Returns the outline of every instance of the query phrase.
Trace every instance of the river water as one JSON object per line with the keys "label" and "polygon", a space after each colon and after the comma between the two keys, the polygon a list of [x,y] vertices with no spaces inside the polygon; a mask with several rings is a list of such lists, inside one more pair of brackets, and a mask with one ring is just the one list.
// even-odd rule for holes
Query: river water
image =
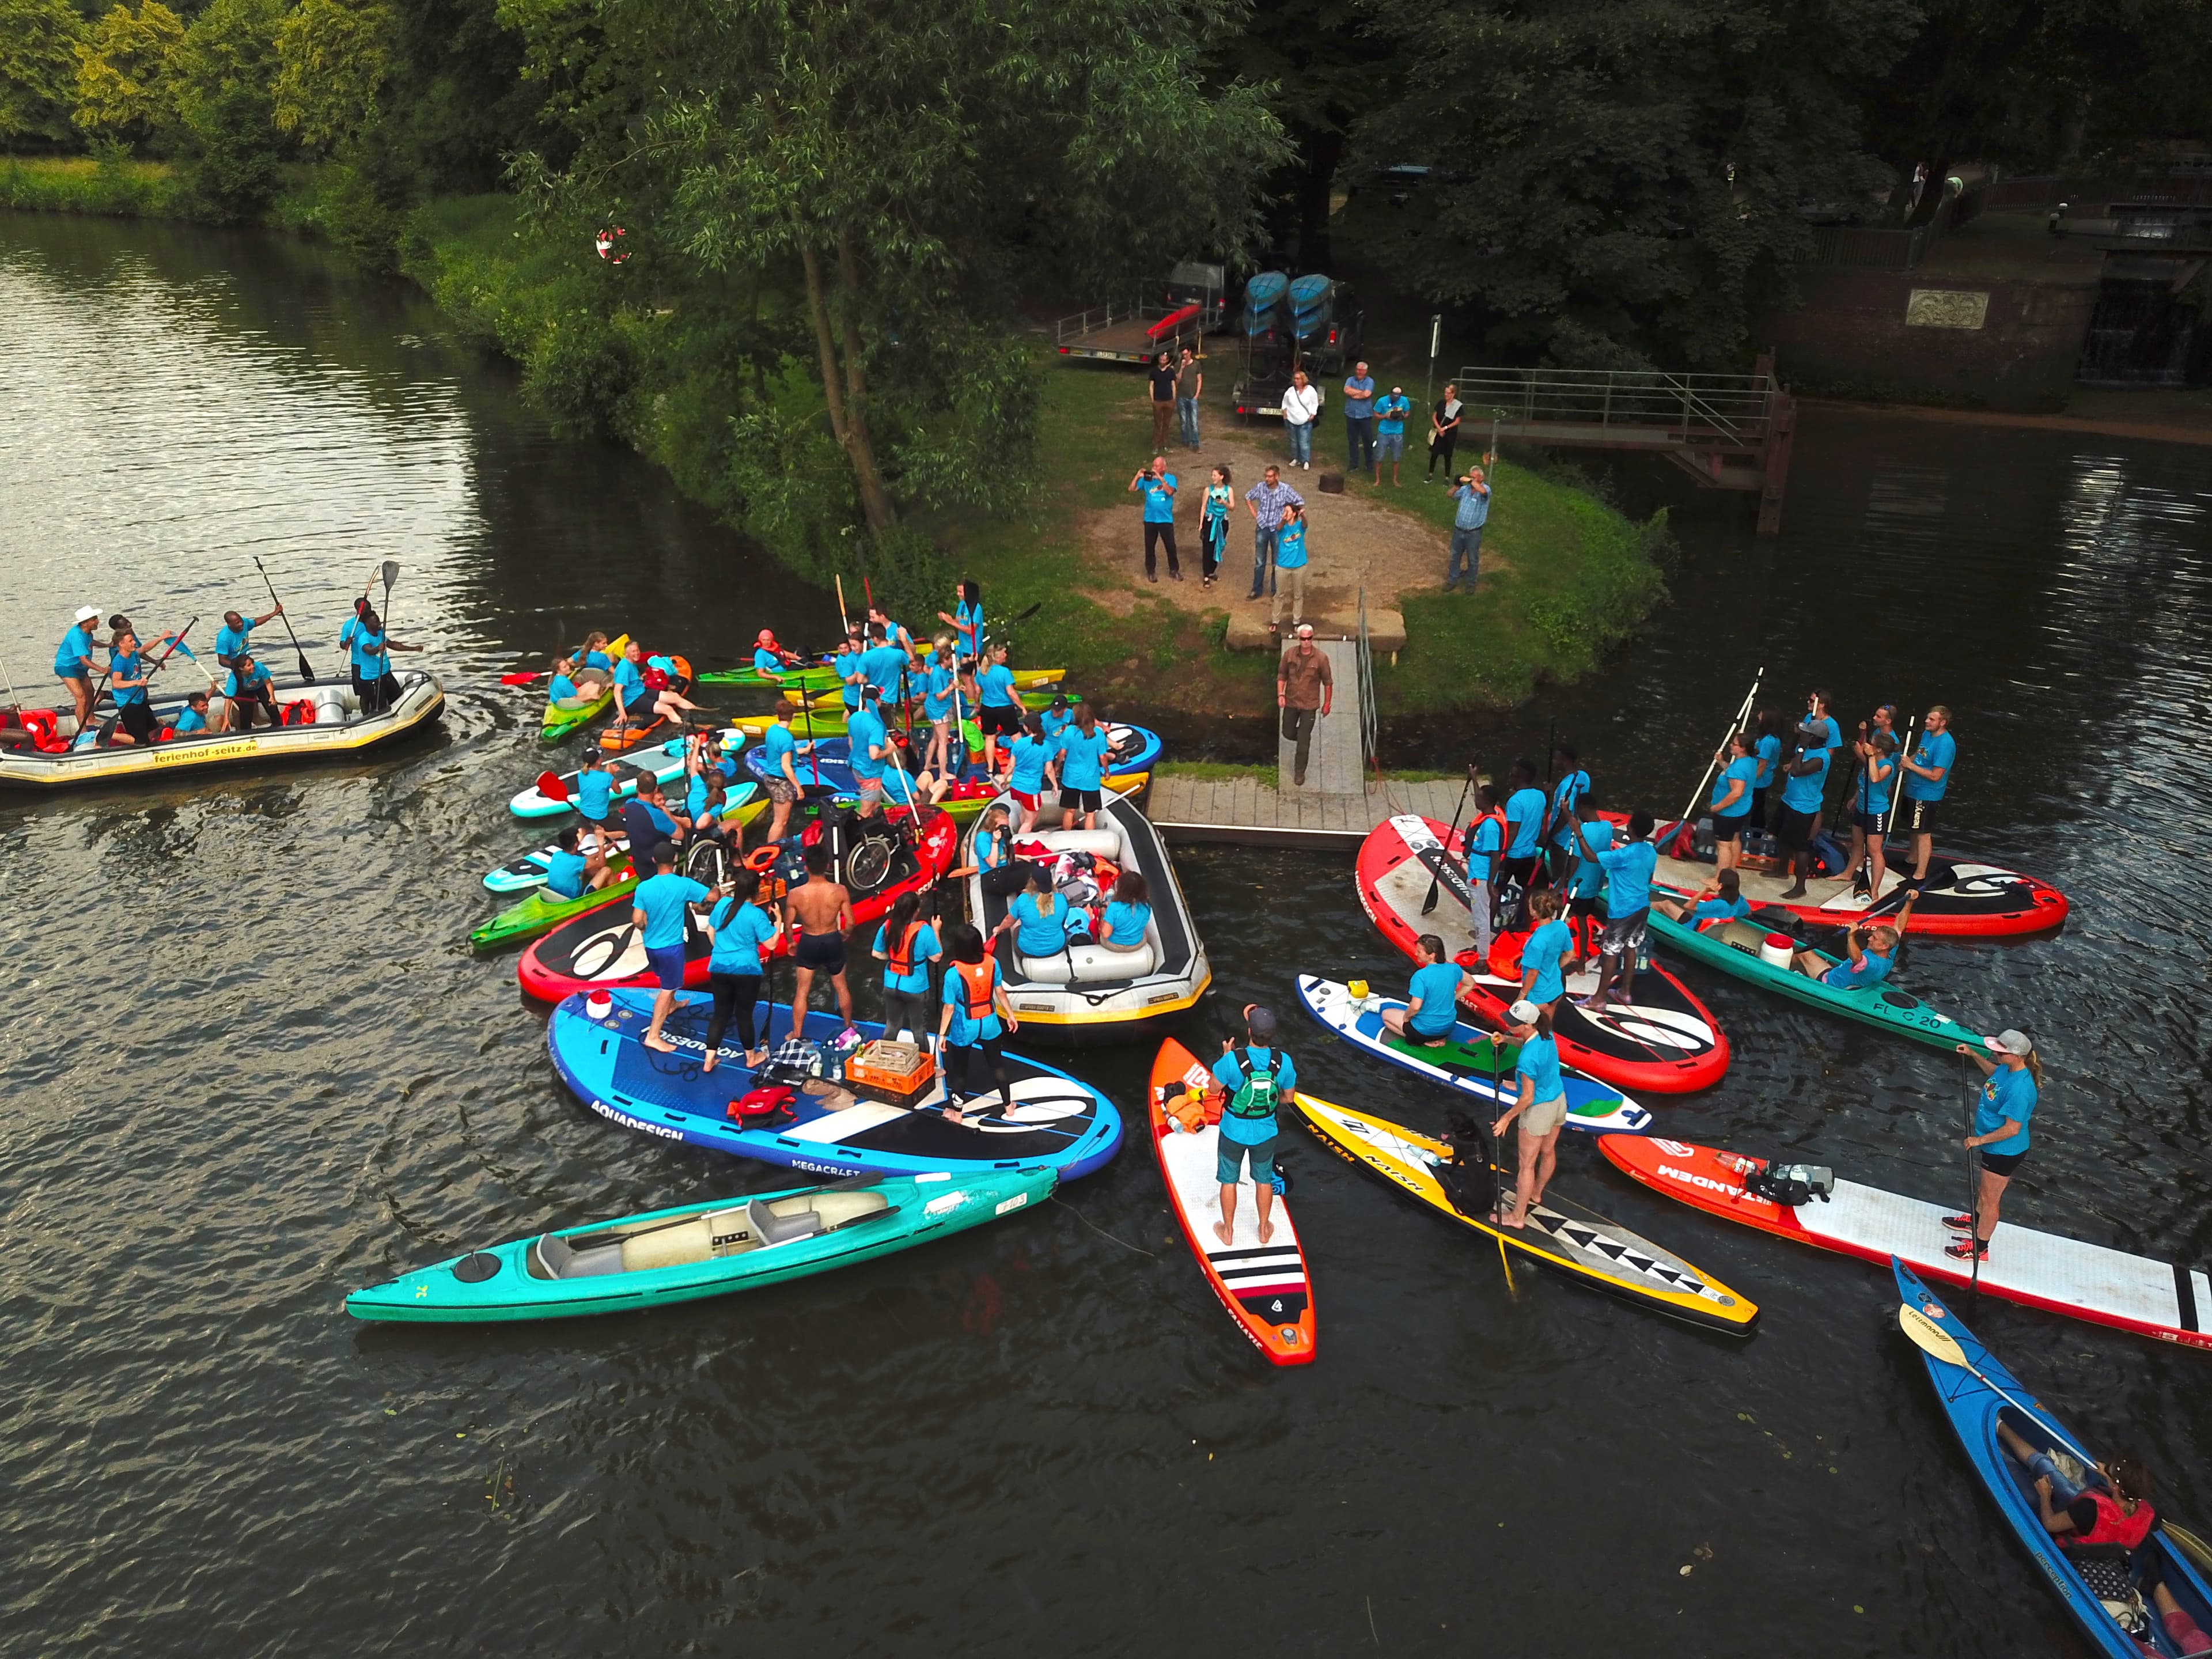
{"label": "river water", "polygon": [[[27,695],[80,603],[164,627],[260,605],[259,556],[320,665],[348,596],[386,556],[403,562],[392,621],[448,684],[444,734],[358,766],[0,806],[10,993],[0,1039],[1,1553],[9,1564],[0,1652],[738,1652],[1241,1651],[1803,1656],[2087,1652],[1973,1481],[1894,1319],[1887,1274],[1711,1223],[1615,1178],[1585,1145],[1563,1147],[1560,1188],[1668,1245],[1763,1304],[1748,1343],[1700,1335],[1524,1269],[1509,1290],[1493,1255],[1304,1142],[1288,1152],[1320,1310],[1319,1363],[1275,1373],[1231,1329],[1178,1240],[1142,1142],[1041,1212],[854,1271],[669,1314],[524,1329],[371,1329],[338,1311],[347,1289],[499,1237],[775,1184],[773,1172],[637,1138],[585,1114],[556,1084],[509,959],[471,960],[461,936],[489,907],[479,875],[530,841],[502,803],[540,765],[532,700],[494,676],[588,626],[627,626],[733,657],[744,627],[799,627],[822,604],[621,450],[553,439],[410,289],[350,278],[311,248],[255,234],[21,216],[0,218],[0,653]],[[1812,412],[1802,428],[1784,536],[1761,544],[1729,513],[1687,504],[1676,605],[1601,674],[1509,715],[1402,737],[1409,748],[1494,763],[1559,730],[1614,799],[1676,805],[1755,668],[1793,694],[1826,680],[1853,716],[1879,695],[1954,708],[1961,757],[1947,841],[2057,880],[2075,904],[2063,935],[2002,946],[1914,944],[1905,978],[1975,1024],[2037,1031],[2052,1075],[2009,1218],[2169,1258],[2212,1259],[2206,1178],[2207,879],[2212,459],[2204,450]],[[1659,1109],[1676,1133],[1828,1163],[1867,1182],[1948,1200],[1962,1188],[1954,1062],[1692,974],[1736,1045],[1723,1085]],[[2139,1447],[2177,1517],[2212,1523],[2212,1358],[1990,1303],[1976,1328],[2092,1443]],[[1177,859],[1220,980],[1201,1033],[1255,997],[1288,1010],[1293,967],[1398,976],[1352,895],[1348,860],[1206,849]],[[1291,1042],[1312,1093],[1431,1125],[1439,1100],[1298,1034]],[[1114,1048],[1073,1064],[1137,1111],[1147,1055]]]}

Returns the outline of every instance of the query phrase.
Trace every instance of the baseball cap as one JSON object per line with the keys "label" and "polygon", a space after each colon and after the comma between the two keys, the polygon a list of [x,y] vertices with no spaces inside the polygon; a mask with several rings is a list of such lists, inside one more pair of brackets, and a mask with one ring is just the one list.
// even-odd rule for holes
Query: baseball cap
{"label": "baseball cap", "polygon": [[2019,1056],[2027,1056],[2035,1052],[2033,1040],[2026,1034],[2015,1029],[2008,1029],[1996,1036],[1984,1039],[1985,1046],[1992,1051]]}
{"label": "baseball cap", "polygon": [[1508,1011],[1508,1019],[1516,1025],[1531,1025],[1536,1023],[1542,1012],[1540,1006],[1525,1000],[1513,1002]]}
{"label": "baseball cap", "polygon": [[1274,1034],[1276,1028],[1276,1018],[1272,1010],[1262,1005],[1253,1005],[1247,1012],[1246,1018],[1249,1031],[1254,1037],[1268,1037]]}
{"label": "baseball cap", "polygon": [[100,614],[97,607],[87,605],[79,609],[74,617],[74,621],[79,623],[97,620]]}

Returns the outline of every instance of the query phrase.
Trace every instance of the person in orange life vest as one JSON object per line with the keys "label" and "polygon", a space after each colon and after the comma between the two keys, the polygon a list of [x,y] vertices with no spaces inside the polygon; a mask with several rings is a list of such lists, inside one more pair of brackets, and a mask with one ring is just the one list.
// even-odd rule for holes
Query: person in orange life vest
{"label": "person in orange life vest", "polygon": [[943,978],[939,1042],[945,1091],[945,1117],[956,1123],[964,1123],[963,1107],[956,1101],[957,1079],[969,1073],[975,1056],[984,1057],[999,1091],[1002,1110],[1010,1111],[1013,1103],[1003,1051],[1004,1032],[1018,1030],[1018,1020],[1006,996],[994,957],[986,955],[981,933],[969,923],[948,924],[945,941],[951,963]]}
{"label": "person in orange life vest", "polygon": [[2153,1483],[2149,1472],[2136,1457],[2122,1455],[2094,1466],[2104,1484],[2094,1484],[2084,1475],[2078,1484],[2059,1471],[2051,1453],[2038,1450],[2001,1419],[1996,1431],[2008,1453],[2033,1474],[2039,1516],[2047,1531],[2067,1549],[2115,1544],[2130,1552],[2141,1547],[2158,1521],[2149,1499]]}
{"label": "person in orange life vest", "polygon": [[876,936],[871,954],[884,963],[884,1034],[889,1038],[908,1034],[927,1044],[928,1035],[927,1019],[931,967],[943,954],[937,931],[921,917],[921,896],[911,890],[898,896]]}

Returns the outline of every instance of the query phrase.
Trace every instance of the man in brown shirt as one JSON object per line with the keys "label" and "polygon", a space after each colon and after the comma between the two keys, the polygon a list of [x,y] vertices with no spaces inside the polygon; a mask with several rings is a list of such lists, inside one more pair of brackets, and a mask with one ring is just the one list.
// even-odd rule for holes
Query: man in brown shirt
{"label": "man in brown shirt", "polygon": [[1333,678],[1328,659],[1313,645],[1314,628],[1310,623],[1297,626],[1295,642],[1285,651],[1278,665],[1278,703],[1282,711],[1283,738],[1295,743],[1294,783],[1300,787],[1305,784],[1310,744],[1317,720],[1328,716],[1333,702]]}

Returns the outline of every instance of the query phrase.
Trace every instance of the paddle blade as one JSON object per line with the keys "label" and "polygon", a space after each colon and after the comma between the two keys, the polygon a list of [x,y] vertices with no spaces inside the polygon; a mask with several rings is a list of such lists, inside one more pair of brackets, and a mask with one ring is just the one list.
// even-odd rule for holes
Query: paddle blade
{"label": "paddle blade", "polygon": [[1964,1368],[1969,1368],[1962,1346],[1952,1334],[1929,1316],[1910,1304],[1900,1304],[1898,1316],[1901,1330],[1921,1349],[1944,1362]]}
{"label": "paddle blade", "polygon": [[2212,1547],[2194,1532],[2161,1516],[2160,1524],[2166,1536],[2201,1570],[2212,1571]]}
{"label": "paddle blade", "polygon": [[570,798],[568,787],[560,775],[548,770],[541,773],[536,781],[536,787],[539,793],[546,799],[566,804]]}
{"label": "paddle blade", "polygon": [[499,683],[504,686],[527,686],[534,684],[543,676],[536,673],[515,672],[501,675]]}
{"label": "paddle blade", "polygon": [[396,560],[386,560],[380,568],[382,585],[388,592],[398,578],[401,568]]}
{"label": "paddle blade", "polygon": [[1431,913],[1437,906],[1440,891],[1440,878],[1432,878],[1431,884],[1421,908],[1420,914],[1426,915]]}

